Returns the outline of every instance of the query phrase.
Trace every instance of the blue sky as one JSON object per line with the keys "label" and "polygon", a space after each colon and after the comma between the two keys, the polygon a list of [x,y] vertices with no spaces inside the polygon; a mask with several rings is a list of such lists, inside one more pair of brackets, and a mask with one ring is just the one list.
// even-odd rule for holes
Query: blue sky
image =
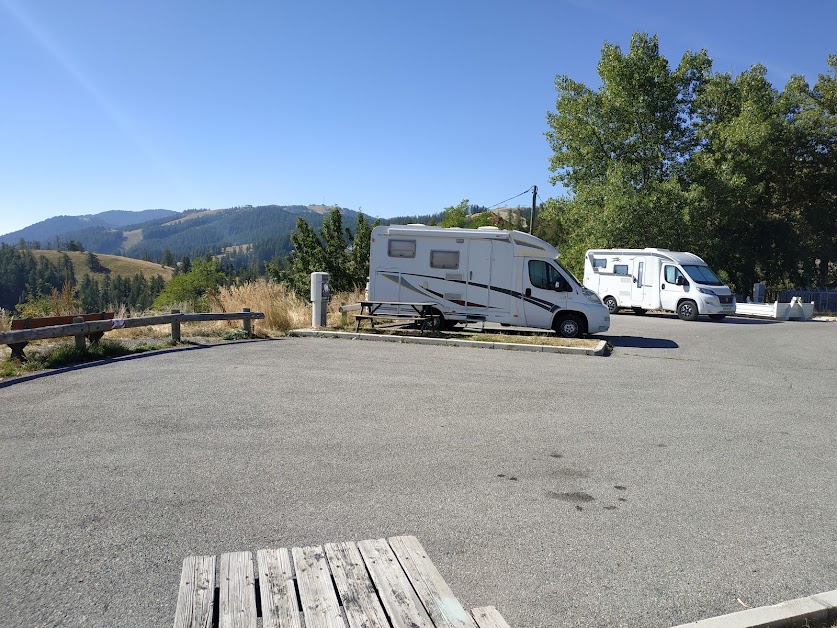
{"label": "blue sky", "polygon": [[541,199],[563,193],[549,183],[546,112],[555,107],[554,77],[560,73],[597,86],[596,67],[604,40],[626,47],[636,30],[659,35],[662,53],[674,67],[686,50],[707,49],[716,70],[736,73],[762,62],[778,89],[796,72],[813,82],[826,68],[827,54],[837,52],[837,1],[815,0],[793,4],[775,1],[636,2],[595,0],[536,1],[460,0],[410,2],[155,0],[116,3],[111,0],[0,0],[0,235],[52,216],[117,210],[216,208],[247,204],[337,204],[375,216],[437,212],[464,199],[489,207],[538,184]]}

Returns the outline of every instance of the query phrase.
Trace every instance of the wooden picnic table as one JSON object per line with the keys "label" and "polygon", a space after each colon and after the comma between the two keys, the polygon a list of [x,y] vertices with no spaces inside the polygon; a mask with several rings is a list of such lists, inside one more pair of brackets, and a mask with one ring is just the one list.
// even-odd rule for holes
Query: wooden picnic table
{"label": "wooden picnic table", "polygon": [[191,556],[184,560],[174,624],[175,628],[257,628],[257,619],[261,617],[263,628],[301,628],[304,620],[304,628],[510,628],[493,606],[474,608],[469,612],[464,609],[414,536],[398,536],[387,539],[334,543],[317,546],[258,550],[255,567],[251,552],[224,553],[220,557],[217,579],[215,556]]}
{"label": "wooden picnic table", "polygon": [[433,309],[437,304],[433,302],[378,301],[363,300],[359,302],[361,307],[360,313],[354,316],[357,322],[356,331],[359,331],[362,320],[368,320],[374,329],[375,320],[391,320],[421,323],[422,331],[426,328],[436,330],[441,324],[441,316],[433,313]]}

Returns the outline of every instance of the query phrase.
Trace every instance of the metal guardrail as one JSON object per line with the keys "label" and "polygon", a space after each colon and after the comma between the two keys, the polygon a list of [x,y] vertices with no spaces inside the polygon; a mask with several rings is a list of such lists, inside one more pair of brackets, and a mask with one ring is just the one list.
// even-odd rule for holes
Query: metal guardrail
{"label": "metal guardrail", "polygon": [[790,302],[792,297],[800,297],[804,303],[814,302],[814,309],[819,312],[837,312],[837,290],[796,290],[787,290],[779,292],[778,299],[781,302]]}
{"label": "metal guardrail", "polygon": [[49,326],[39,328],[0,332],[0,343],[12,347],[13,357],[23,357],[22,350],[30,341],[70,336],[74,336],[78,347],[83,348],[89,336],[94,342],[105,332],[124,328],[171,324],[171,340],[180,341],[180,324],[186,322],[202,322],[224,320],[243,320],[242,328],[246,333],[252,333],[252,320],[266,318],[263,312],[252,312],[247,308],[243,308],[242,312],[220,313],[185,314],[173,309],[171,314],[154,316],[96,321],[80,321],[69,324]]}

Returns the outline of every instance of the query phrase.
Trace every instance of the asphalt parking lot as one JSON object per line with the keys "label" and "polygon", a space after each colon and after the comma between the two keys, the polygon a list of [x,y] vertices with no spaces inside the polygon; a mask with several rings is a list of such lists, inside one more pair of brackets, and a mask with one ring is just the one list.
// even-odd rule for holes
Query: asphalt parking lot
{"label": "asphalt parking lot", "polygon": [[837,588],[837,323],[726,320],[685,323],[672,316],[626,314],[612,318],[613,355],[606,358],[325,339],[292,338],[177,349],[0,384],[0,626],[171,626],[183,556],[416,534],[457,596],[468,606],[496,605],[513,627],[626,626],[664,627]]}

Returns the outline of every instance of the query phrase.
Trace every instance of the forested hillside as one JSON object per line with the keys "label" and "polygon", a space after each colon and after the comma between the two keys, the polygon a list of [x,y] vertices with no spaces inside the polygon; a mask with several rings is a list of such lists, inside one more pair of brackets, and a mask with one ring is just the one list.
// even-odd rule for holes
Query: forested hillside
{"label": "forested hillside", "polygon": [[129,225],[162,219],[169,220],[178,213],[162,209],[154,209],[134,212],[128,211],[108,211],[97,214],[77,216],[56,216],[37,223],[20,230],[0,236],[0,243],[16,245],[22,240],[31,244],[32,248],[59,249],[62,241],[74,240],[83,242],[86,248],[102,252],[114,252],[119,247],[116,238],[121,238],[121,229]]}
{"label": "forested hillside", "polygon": [[0,308],[28,315],[48,315],[54,312],[49,299],[55,293],[64,292],[68,300],[77,302],[78,308],[87,313],[121,305],[142,309],[150,306],[174,271],[149,262],[110,255],[99,255],[92,253],[31,250],[0,244]]}

